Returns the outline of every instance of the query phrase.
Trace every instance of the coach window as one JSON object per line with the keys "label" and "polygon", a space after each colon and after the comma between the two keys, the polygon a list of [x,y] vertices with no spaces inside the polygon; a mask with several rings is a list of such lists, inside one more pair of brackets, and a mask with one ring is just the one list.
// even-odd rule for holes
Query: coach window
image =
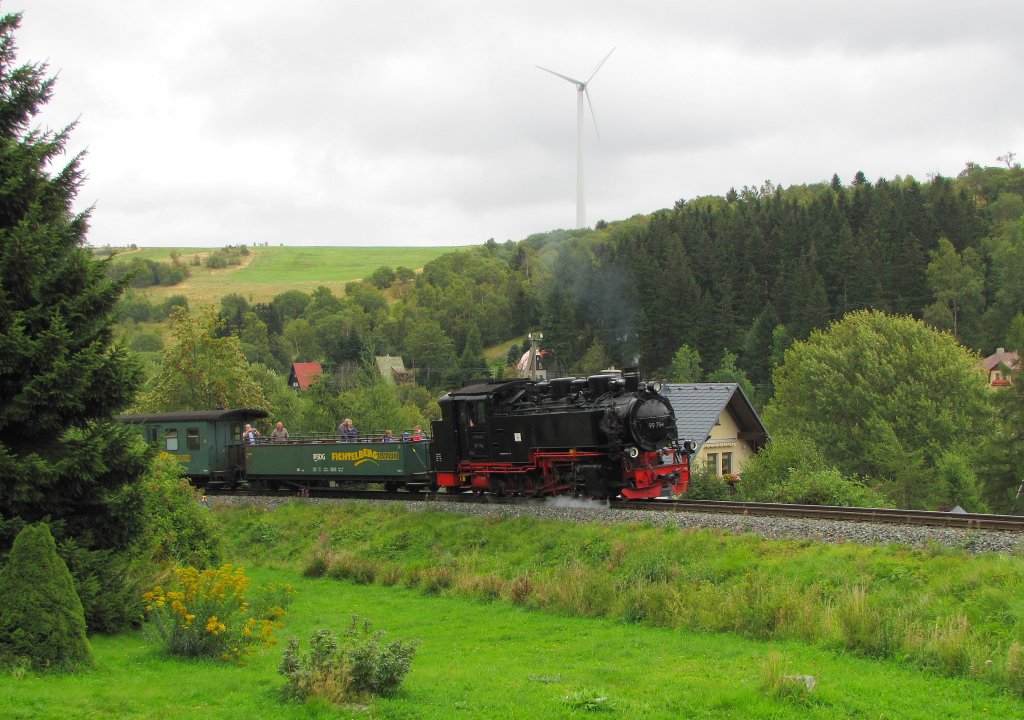
{"label": "coach window", "polygon": [[709,453],[707,456],[707,464],[711,472],[716,475],[718,474],[718,453]]}
{"label": "coach window", "polygon": [[230,437],[232,441],[237,442],[241,442],[242,436],[242,428],[241,424],[232,424],[230,427]]}
{"label": "coach window", "polygon": [[200,450],[200,436],[198,428],[187,428],[187,449],[191,451]]}
{"label": "coach window", "polygon": [[178,449],[178,434],[177,429],[169,428],[164,432],[164,440],[165,450],[169,452],[176,452]]}
{"label": "coach window", "polygon": [[722,464],[721,475],[728,475],[732,473],[732,452],[722,452]]}

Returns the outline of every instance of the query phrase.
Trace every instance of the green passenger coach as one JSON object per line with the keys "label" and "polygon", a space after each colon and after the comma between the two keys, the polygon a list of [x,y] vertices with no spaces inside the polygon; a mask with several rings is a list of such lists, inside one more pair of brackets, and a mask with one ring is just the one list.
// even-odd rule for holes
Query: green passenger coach
{"label": "green passenger coach", "polygon": [[138,426],[144,438],[161,452],[175,457],[196,485],[235,485],[245,477],[244,447],[241,442],[244,425],[268,417],[266,411],[250,409],[233,410],[191,411],[114,416],[116,420]]}
{"label": "green passenger coach", "polygon": [[283,444],[263,442],[245,446],[246,478],[252,482],[259,482],[273,489],[285,481],[304,486],[341,485],[351,483],[382,482],[394,489],[400,486],[427,485],[430,481],[429,441],[406,441],[383,442],[368,439],[351,442],[312,440],[297,440]]}
{"label": "green passenger coach", "polygon": [[116,416],[119,421],[138,426],[145,439],[160,451],[176,458],[196,486],[235,487],[243,483],[275,489],[286,487],[298,488],[337,487],[357,483],[382,483],[391,491],[401,488],[415,490],[432,486],[430,440],[397,439],[385,442],[383,436],[362,436],[355,441],[345,442],[334,436],[292,437],[281,443],[264,436],[249,444],[242,439],[244,426],[269,417],[263,410],[236,409],[227,410],[160,413]]}

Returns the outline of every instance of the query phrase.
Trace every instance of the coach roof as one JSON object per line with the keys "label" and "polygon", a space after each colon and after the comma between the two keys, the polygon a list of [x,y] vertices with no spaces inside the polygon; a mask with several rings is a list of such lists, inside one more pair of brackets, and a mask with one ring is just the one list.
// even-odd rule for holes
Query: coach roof
{"label": "coach roof", "polygon": [[126,415],[115,415],[114,419],[121,422],[142,424],[149,423],[197,422],[240,421],[245,421],[265,418],[270,415],[266,411],[257,409],[235,409],[225,410],[184,411],[163,413],[150,413]]}

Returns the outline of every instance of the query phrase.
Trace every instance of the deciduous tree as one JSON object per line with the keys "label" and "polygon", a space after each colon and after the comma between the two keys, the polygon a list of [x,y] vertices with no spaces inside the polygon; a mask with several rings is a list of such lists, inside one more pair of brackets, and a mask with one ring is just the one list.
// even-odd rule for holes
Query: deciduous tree
{"label": "deciduous tree", "polygon": [[[846,475],[877,479],[895,503],[908,507],[940,507],[960,503],[978,495],[972,490],[964,491],[963,464],[949,453],[970,456],[990,426],[991,416],[984,379],[976,370],[977,357],[957,343],[950,335],[936,331],[915,319],[872,311],[852,312],[825,331],[815,331],[806,341],[798,342],[786,352],[783,365],[774,371],[775,394],[765,411],[765,421],[773,435],[795,432],[814,439],[826,460]],[[952,477],[960,489],[949,484]]]}
{"label": "deciduous tree", "polygon": [[220,321],[212,307],[206,307],[193,314],[178,308],[171,314],[171,341],[163,352],[161,367],[140,398],[137,410],[147,412],[162,412],[227,408],[269,409],[267,400],[259,384],[253,380],[250,366],[237,336],[216,337]]}

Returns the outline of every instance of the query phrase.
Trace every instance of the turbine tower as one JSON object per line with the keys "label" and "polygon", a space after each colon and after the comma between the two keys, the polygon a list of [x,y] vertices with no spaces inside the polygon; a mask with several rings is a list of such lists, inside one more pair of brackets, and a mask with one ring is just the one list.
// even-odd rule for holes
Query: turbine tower
{"label": "turbine tower", "polygon": [[585,227],[585,193],[584,170],[584,94],[590,108],[595,127],[595,131],[599,133],[588,90],[588,85],[598,71],[614,51],[615,47],[599,62],[585,81],[579,80],[540,66],[535,66],[541,69],[574,84],[577,90],[577,203],[576,224],[578,228]]}

